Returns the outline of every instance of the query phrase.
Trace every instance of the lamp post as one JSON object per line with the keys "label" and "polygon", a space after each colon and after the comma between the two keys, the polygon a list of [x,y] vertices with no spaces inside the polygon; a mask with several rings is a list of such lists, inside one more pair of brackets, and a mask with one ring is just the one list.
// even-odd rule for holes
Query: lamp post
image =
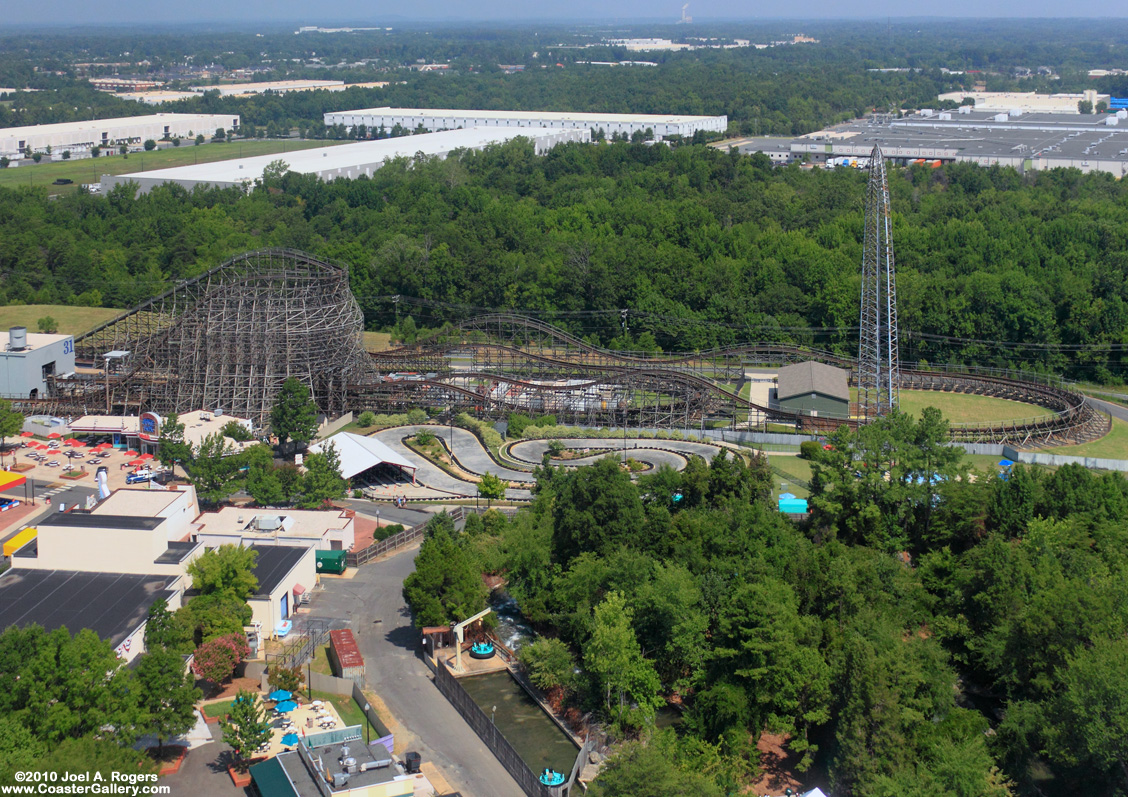
{"label": "lamp post", "polygon": [[496,715],[496,705],[494,705],[493,707],[492,705],[491,716],[491,723],[495,725],[496,725],[495,717]]}
{"label": "lamp post", "polygon": [[366,741],[366,745],[370,745],[370,731],[371,727],[368,718],[368,713],[370,709],[370,705],[366,702],[363,708],[365,715]]}

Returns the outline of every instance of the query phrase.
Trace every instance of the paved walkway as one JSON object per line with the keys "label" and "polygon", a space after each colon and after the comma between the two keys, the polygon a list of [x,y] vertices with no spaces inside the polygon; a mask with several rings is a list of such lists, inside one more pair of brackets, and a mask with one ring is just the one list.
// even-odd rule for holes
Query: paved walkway
{"label": "paved walkway", "polygon": [[410,614],[402,597],[402,580],[413,571],[418,548],[411,548],[385,560],[363,566],[352,579],[326,579],[311,601],[310,616],[334,620],[352,629],[366,663],[366,679],[370,688],[382,699],[401,727],[396,739],[405,736],[406,749],[420,752],[424,761],[432,761],[465,797],[523,797],[522,791],[488,749],[433,684],[431,673],[419,655],[419,632],[412,627]]}

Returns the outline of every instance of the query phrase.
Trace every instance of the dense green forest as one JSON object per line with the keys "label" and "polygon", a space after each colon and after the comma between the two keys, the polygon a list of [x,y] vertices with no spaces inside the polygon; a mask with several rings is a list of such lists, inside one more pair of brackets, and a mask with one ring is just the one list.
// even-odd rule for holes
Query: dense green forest
{"label": "dense green forest", "polygon": [[[327,183],[293,173],[247,195],[235,189],[188,192],[172,185],[138,197],[124,187],[100,197],[76,194],[53,199],[31,189],[0,190],[0,303],[80,303],[127,308],[242,251],[265,246],[291,246],[345,263],[370,328],[386,328],[396,322],[393,294],[405,297],[398,307],[423,328],[502,308],[530,312],[596,342],[623,348],[700,349],[746,341],[785,341],[855,352],[865,174],[857,171],[773,168],[765,156],[745,157],[701,146],[669,148],[626,143],[564,146],[538,158],[527,143],[517,142],[448,160],[392,163],[368,178]],[[931,171],[917,167],[890,171],[904,359],[1021,367],[1110,381],[1126,375],[1122,348],[1128,316],[1128,185],[1107,175],[1052,170],[1022,177],[1012,170],[958,164]],[[621,308],[629,309],[628,332],[622,333]]]}
{"label": "dense green forest", "polygon": [[[829,439],[835,450],[815,454],[811,521],[798,526],[778,513],[770,498],[772,476],[763,458],[747,464],[723,454],[709,464],[695,458],[681,474],[664,468],[633,483],[612,457],[578,470],[540,469],[533,505],[510,521],[495,513],[470,519],[463,534],[434,521],[404,591],[421,625],[441,624],[482,607],[485,592],[476,572],[497,573],[543,636],[520,654],[534,680],[573,717],[590,711],[625,745],[593,792],[604,797],[732,794],[756,774],[760,733],[787,734],[800,777],[844,795],[883,797],[1128,794],[1128,669],[1125,536],[1128,484],[1119,474],[1097,476],[1076,465],[1049,472],[1016,467],[1010,477],[968,472],[960,450],[946,447],[946,422],[931,409],[918,422],[895,414],[856,433],[844,428]],[[670,700],[686,710],[677,731],[655,731],[654,714]]]}
{"label": "dense green forest", "polygon": [[[320,92],[264,97],[192,99],[166,106],[162,110],[235,113],[260,130],[302,129],[318,135],[324,112],[381,105],[650,113],[727,114],[739,133],[802,134],[869,110],[932,107],[938,92],[967,88],[982,80],[990,90],[1080,91],[1086,87],[1128,95],[1128,77],[1087,78],[1088,69],[1122,66],[1119,53],[1128,41],[1128,24],[1118,21],[902,20],[880,24],[838,21],[739,22],[685,27],[668,25],[457,28],[410,26],[345,34],[294,33],[271,26],[253,32],[175,31],[22,32],[0,37],[0,86],[40,89],[0,101],[0,127],[151,113],[152,107],[92,90],[83,75],[156,74],[174,87],[196,76],[187,69],[261,69],[253,79],[332,78],[352,83],[385,79],[393,84],[383,90],[354,88],[343,94]],[[715,43],[788,41],[799,30],[818,39],[818,44],[721,50],[635,52],[603,42],[605,38],[666,37],[679,41],[710,39]],[[585,63],[641,59],[657,63],[654,67],[613,68]],[[446,74],[420,74],[407,68],[419,61],[447,64]],[[525,72],[504,74],[500,64],[524,64]]]}

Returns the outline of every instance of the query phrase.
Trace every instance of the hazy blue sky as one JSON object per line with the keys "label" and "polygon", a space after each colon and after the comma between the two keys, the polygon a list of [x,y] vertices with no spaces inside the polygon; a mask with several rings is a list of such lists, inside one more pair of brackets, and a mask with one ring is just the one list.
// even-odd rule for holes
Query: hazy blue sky
{"label": "hazy blue sky", "polygon": [[[162,0],[114,0],[105,4],[79,0],[7,0],[0,18],[0,32],[6,24],[68,25],[90,23],[113,25],[149,22],[263,21],[317,24],[342,20],[380,22],[410,19],[501,21],[612,19],[675,20],[680,14],[681,2],[675,0],[656,3],[645,0],[572,0],[562,3],[510,0],[417,0],[409,3],[366,0],[331,0],[315,3],[305,0]],[[702,20],[713,18],[795,18],[798,10],[804,18],[841,18],[932,15],[954,17],[1128,17],[1128,3],[1105,0],[1076,0],[1064,4],[1061,0],[947,0],[941,3],[918,4],[901,0],[874,0],[866,1],[814,0],[798,5],[791,0],[700,0],[690,4],[689,13]]]}

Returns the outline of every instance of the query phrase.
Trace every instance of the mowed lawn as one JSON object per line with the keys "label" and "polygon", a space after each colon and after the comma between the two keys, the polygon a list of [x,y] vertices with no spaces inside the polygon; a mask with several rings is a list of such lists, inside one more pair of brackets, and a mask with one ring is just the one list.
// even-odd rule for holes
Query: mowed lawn
{"label": "mowed lawn", "polygon": [[122,310],[110,308],[55,305],[13,305],[0,307],[0,329],[5,330],[13,326],[24,326],[32,333],[39,332],[38,320],[48,316],[53,317],[58,324],[58,333],[76,335],[89,330],[121,314]]}
{"label": "mowed lawn", "polygon": [[[899,395],[900,409],[915,418],[919,418],[923,409],[930,406],[939,408],[949,422],[955,424],[987,424],[1052,415],[1052,410],[1034,405],[995,397],[934,391],[902,390]],[[856,389],[851,389],[852,400],[857,401]]]}
{"label": "mowed lawn", "polygon": [[1128,459],[1128,422],[1113,417],[1111,431],[1104,437],[1094,441],[1077,446],[1055,447],[1044,449],[1046,453],[1059,454],[1071,456],[1089,457],[1115,459]]}
{"label": "mowed lawn", "polygon": [[[26,165],[15,168],[0,169],[0,187],[46,186],[51,194],[77,190],[77,185],[99,182],[103,174],[123,174],[262,155],[277,154],[284,156],[285,152],[350,143],[345,141],[283,140],[257,141],[251,140],[228,143],[208,143],[197,146],[191,143],[145,153],[132,153],[127,156],[118,155]],[[63,186],[52,185],[56,179],[70,179],[75,184]]]}
{"label": "mowed lawn", "polygon": [[363,344],[366,351],[373,352],[385,351],[391,347],[390,340],[390,333],[365,331],[363,334]]}

